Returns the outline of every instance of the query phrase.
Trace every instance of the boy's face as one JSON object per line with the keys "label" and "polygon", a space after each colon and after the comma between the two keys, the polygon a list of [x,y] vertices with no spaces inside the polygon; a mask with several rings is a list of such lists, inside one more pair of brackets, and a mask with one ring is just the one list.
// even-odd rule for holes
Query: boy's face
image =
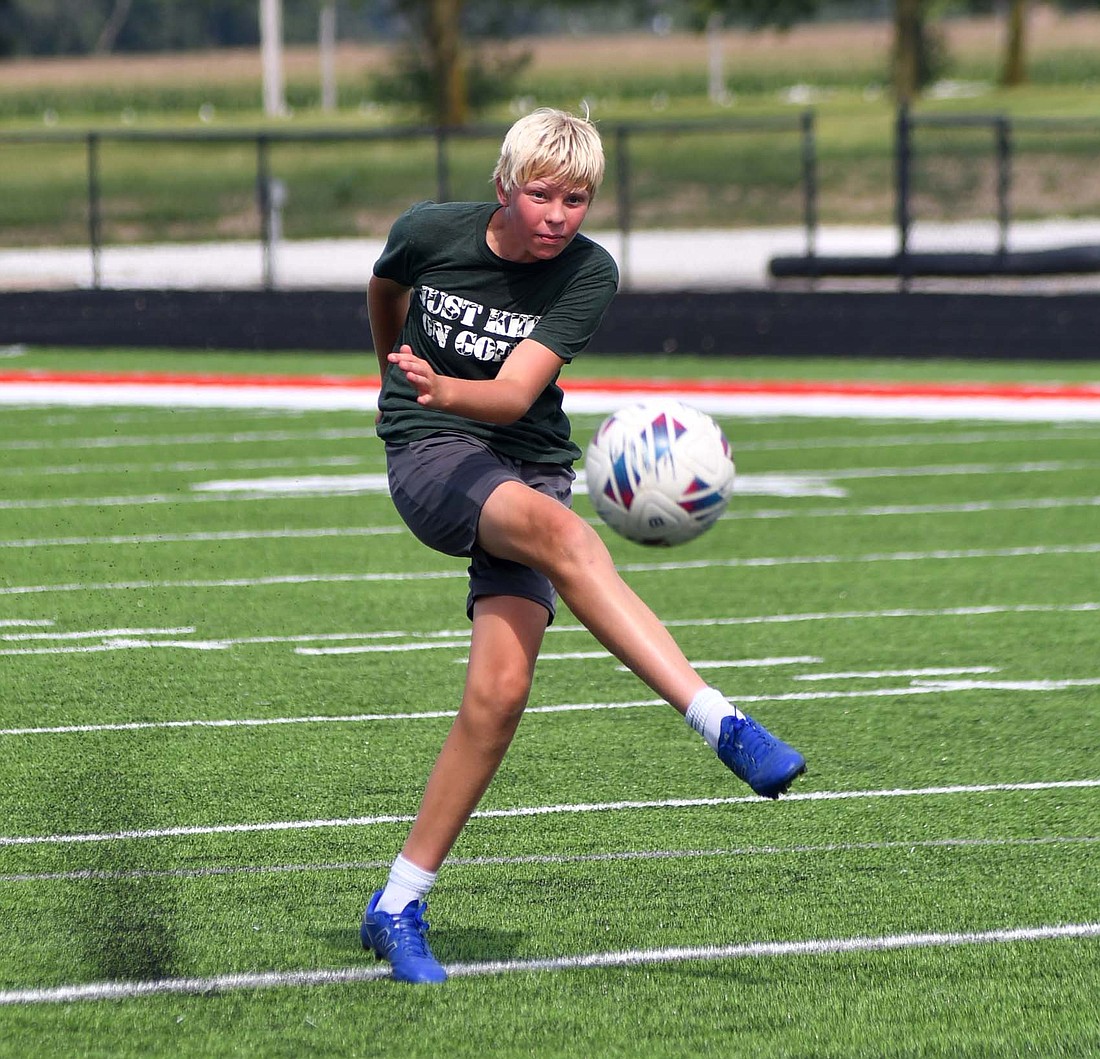
{"label": "boy's face", "polygon": [[556,177],[532,177],[506,195],[498,183],[497,191],[498,199],[505,208],[502,212],[504,230],[500,232],[505,259],[526,263],[551,259],[559,255],[575,236],[586,215],[591,202],[591,194],[587,189],[563,184]]}

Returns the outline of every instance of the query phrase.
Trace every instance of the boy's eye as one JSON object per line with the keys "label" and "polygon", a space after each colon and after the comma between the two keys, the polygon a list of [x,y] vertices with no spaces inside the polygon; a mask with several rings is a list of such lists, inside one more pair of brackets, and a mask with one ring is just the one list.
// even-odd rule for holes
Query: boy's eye
{"label": "boy's eye", "polygon": [[[539,187],[526,187],[523,192],[533,201],[544,202],[549,200],[556,192],[552,192],[548,189]],[[562,197],[564,202],[571,207],[575,207],[585,204],[590,197],[583,191],[565,193]]]}

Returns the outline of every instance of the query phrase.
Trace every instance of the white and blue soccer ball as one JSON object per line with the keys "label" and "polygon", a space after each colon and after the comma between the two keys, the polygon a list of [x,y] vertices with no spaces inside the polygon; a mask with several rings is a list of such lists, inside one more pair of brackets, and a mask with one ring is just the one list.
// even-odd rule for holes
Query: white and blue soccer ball
{"label": "white and blue soccer ball", "polygon": [[646,545],[676,545],[695,539],[711,527],[726,509],[733,490],[735,470],[730,447],[720,427],[709,415],[680,401],[659,398],[624,407],[607,418],[598,429],[587,449],[585,467],[588,494],[596,512],[610,527],[629,540]]}

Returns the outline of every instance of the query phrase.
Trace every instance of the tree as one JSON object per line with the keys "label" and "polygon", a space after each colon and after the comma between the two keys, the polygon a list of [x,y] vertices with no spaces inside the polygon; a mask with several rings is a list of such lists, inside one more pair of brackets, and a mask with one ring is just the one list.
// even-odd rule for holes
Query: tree
{"label": "tree", "polygon": [[94,48],[95,52],[101,54],[108,53],[112,51],[132,7],[133,0],[115,0],[113,8],[96,41]]}
{"label": "tree", "polygon": [[923,15],[921,9],[921,0],[895,0],[894,19],[894,39],[892,63],[892,81],[895,99],[900,103],[910,103],[919,93],[921,87],[920,64],[921,42],[923,34]]}
{"label": "tree", "polygon": [[466,70],[461,21],[463,0],[427,0],[421,7],[427,8],[422,13],[422,23],[436,95],[435,113],[440,125],[461,126],[467,122],[469,111]]}
{"label": "tree", "polygon": [[1006,45],[1000,81],[1004,87],[1014,87],[1025,83],[1027,79],[1026,60],[1026,29],[1029,4],[1028,0],[1009,0],[1006,15],[1007,21]]}
{"label": "tree", "polygon": [[472,44],[469,29],[481,30],[485,36],[496,36],[509,10],[505,0],[484,0],[475,6],[460,0],[391,0],[394,8],[402,15],[406,25],[406,46],[397,57],[398,69],[390,75],[379,79],[377,89],[383,98],[418,104],[438,125],[460,127],[468,122],[471,111],[486,103],[505,98],[519,71],[530,57],[523,54],[511,54],[496,45],[491,53]]}
{"label": "tree", "polygon": [[927,0],[895,0],[894,13],[894,40],[891,58],[891,77],[895,99],[902,104],[911,103],[938,74],[944,62],[943,38],[928,26],[926,18]]}

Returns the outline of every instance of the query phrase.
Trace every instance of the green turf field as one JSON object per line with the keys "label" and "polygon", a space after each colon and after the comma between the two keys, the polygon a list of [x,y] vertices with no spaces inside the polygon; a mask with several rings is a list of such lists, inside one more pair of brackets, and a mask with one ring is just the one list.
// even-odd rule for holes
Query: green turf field
{"label": "green turf field", "polygon": [[[456,973],[441,989],[399,986],[359,948],[358,917],[400,844],[460,690],[466,637],[464,563],[429,552],[403,530],[383,492],[272,491],[272,478],[379,474],[384,466],[370,413],[43,406],[0,409],[0,1056],[308,1056],[729,1056],[834,1057],[1087,1056],[1100,1047],[1100,423],[723,419],[738,461],[739,490],[725,518],[702,540],[672,551],[646,551],[604,533],[624,572],[714,682],[808,756],[809,774],[778,804],[752,798],[681,721],[562,612],[550,634],[516,743],[431,897],[432,948]],[[925,378],[1058,378],[1060,367],[961,365]],[[831,377],[890,377],[889,364],[831,364]],[[62,365],[60,350],[4,367]],[[312,362],[288,357],[266,370],[310,371]],[[575,420],[582,447],[598,417]]]}

